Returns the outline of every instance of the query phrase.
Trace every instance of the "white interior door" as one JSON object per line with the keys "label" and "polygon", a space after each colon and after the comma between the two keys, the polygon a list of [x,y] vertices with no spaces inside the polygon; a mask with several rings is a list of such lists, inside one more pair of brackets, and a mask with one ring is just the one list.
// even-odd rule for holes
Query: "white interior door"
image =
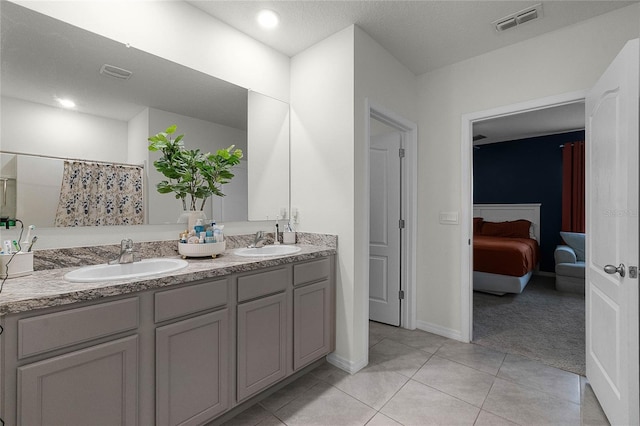
{"label": "white interior door", "polygon": [[[638,282],[629,269],[638,266],[639,245],[638,210],[639,181],[638,172],[639,150],[639,41],[631,40],[623,49],[587,96],[586,102],[587,174],[587,202],[586,343],[586,368],[587,376],[611,424],[630,425],[639,423],[639,301]],[[623,265],[617,273],[613,268]]]}
{"label": "white interior door", "polygon": [[402,140],[402,135],[399,131],[371,136],[370,147],[370,249],[369,272],[369,313],[372,320],[398,326],[400,325],[400,302],[401,232],[400,228],[401,208],[401,162],[400,151]]}

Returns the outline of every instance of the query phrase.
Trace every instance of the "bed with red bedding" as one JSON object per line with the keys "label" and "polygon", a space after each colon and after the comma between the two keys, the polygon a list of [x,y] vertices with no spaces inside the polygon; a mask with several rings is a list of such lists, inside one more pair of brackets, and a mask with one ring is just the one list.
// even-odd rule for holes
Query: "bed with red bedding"
{"label": "bed with red bedding", "polygon": [[474,290],[496,294],[515,293],[521,293],[527,284],[539,262],[539,245],[536,239],[531,237],[531,223],[527,220],[522,220],[499,222],[486,222],[481,218],[474,218],[474,239],[473,248],[474,270]]}

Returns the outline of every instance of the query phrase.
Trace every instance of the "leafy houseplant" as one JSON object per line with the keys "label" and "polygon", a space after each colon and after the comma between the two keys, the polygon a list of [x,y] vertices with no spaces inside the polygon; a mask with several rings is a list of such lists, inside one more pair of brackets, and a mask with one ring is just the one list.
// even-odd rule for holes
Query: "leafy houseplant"
{"label": "leafy houseplant", "polygon": [[[164,131],[148,138],[149,143],[148,150],[154,152],[158,151],[162,152],[162,157],[153,163],[157,170],[167,179],[157,184],[157,189],[160,194],[175,193],[176,199],[182,200],[183,210],[203,210],[207,198],[213,195],[224,196],[221,190],[221,185],[229,182],[235,175],[230,171],[232,167],[238,164],[243,156],[242,150],[234,148],[234,144],[227,148],[218,150],[215,154],[209,153],[201,153],[199,149],[193,150],[188,150],[184,147],[183,140],[184,135],[179,135],[171,139],[178,126],[172,125]],[[189,197],[189,206],[187,206],[187,197]],[[198,199],[200,204],[198,209]]]}

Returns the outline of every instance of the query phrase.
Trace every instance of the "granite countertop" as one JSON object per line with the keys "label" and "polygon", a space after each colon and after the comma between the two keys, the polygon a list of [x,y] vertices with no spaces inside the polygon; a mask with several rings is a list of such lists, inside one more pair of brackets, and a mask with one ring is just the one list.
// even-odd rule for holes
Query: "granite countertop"
{"label": "granite countertop", "polygon": [[[329,245],[319,245],[297,244],[302,250],[291,255],[264,257],[243,257],[235,255],[231,248],[216,258],[189,258],[187,267],[175,272],[133,279],[84,283],[74,283],[64,280],[63,275],[78,266],[35,271],[32,275],[7,279],[0,295],[0,316],[16,313],[99,299],[106,297],[137,292],[149,289],[159,288],[236,273],[256,270],[336,254],[336,248]],[[180,256],[162,256],[178,258]]]}

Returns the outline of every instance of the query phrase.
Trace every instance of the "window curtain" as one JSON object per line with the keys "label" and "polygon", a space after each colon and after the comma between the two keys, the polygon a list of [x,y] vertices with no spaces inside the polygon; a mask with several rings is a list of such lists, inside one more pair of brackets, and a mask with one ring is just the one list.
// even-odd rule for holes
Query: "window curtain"
{"label": "window curtain", "polygon": [[55,221],[55,227],[126,225],[143,224],[144,219],[143,200],[143,167],[101,163],[97,163],[70,161],[65,161],[59,201]]}
{"label": "window curtain", "polygon": [[563,146],[563,177],[562,200],[562,231],[585,233],[585,144],[582,140],[581,142],[568,143]]}

